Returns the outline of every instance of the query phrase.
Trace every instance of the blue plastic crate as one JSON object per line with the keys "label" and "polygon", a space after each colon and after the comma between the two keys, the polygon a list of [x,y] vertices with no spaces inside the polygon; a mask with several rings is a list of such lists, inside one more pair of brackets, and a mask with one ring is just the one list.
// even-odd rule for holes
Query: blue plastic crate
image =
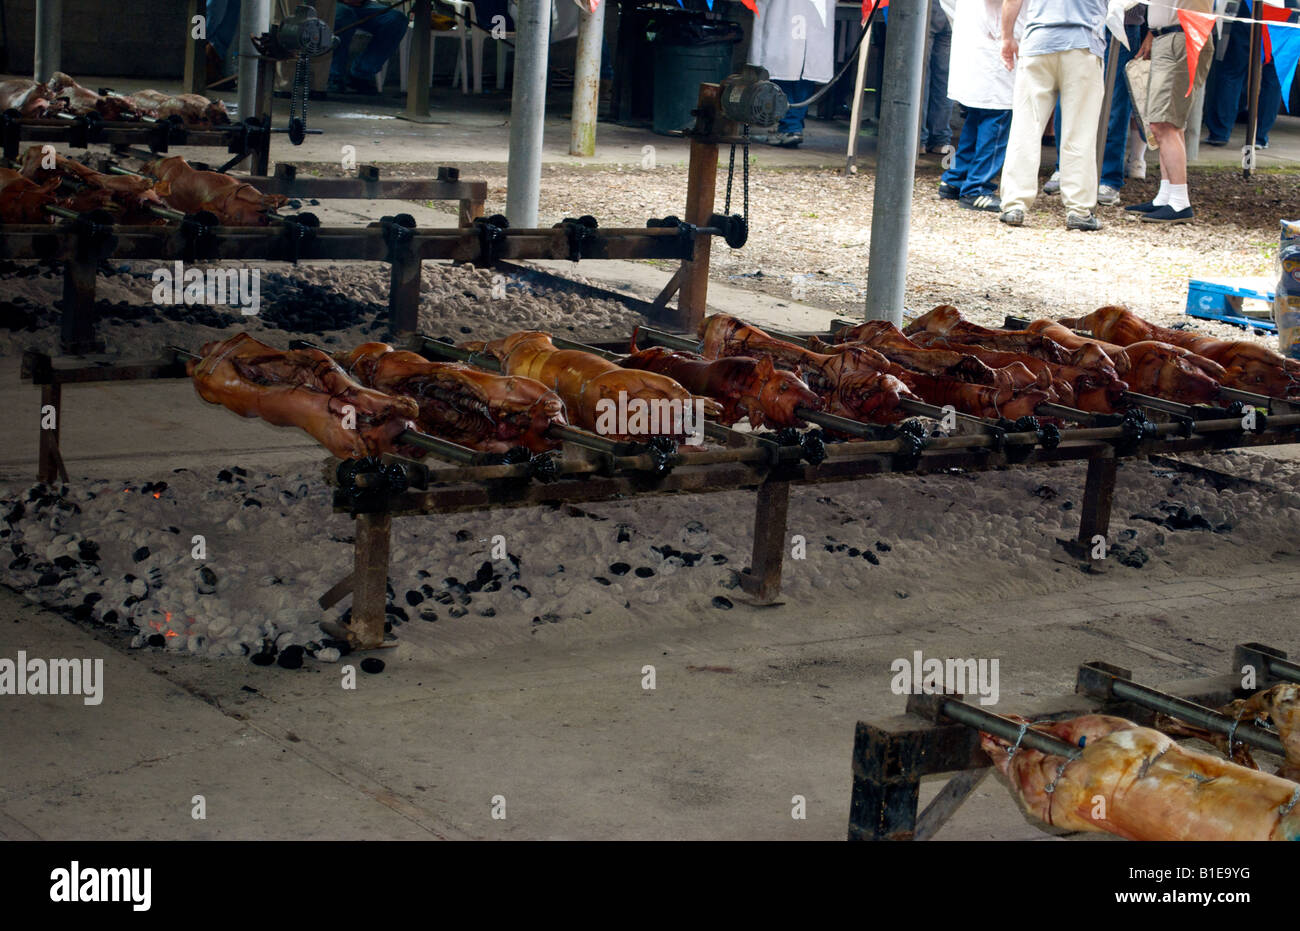
{"label": "blue plastic crate", "polygon": [[1241,312],[1242,300],[1248,298],[1261,300],[1273,304],[1274,292],[1271,287],[1265,288],[1261,282],[1191,279],[1189,283],[1186,314],[1196,318],[1213,320],[1247,328],[1276,332],[1276,325],[1270,319],[1247,316]]}

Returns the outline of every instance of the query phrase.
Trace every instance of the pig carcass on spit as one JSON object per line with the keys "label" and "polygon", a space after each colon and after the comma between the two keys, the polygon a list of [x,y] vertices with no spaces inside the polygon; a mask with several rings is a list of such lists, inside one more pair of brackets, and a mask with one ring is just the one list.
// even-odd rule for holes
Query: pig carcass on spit
{"label": "pig carcass on spit", "polygon": [[130,95],[127,99],[141,114],[157,119],[163,119],[178,115],[185,124],[193,126],[210,126],[226,125],[232,122],[224,102],[212,100],[199,94],[172,94],[150,89],[146,89]]}
{"label": "pig carcass on spit", "polygon": [[20,172],[29,179],[41,185],[50,181],[67,182],[82,189],[61,195],[63,205],[80,212],[102,206],[120,213],[119,221],[142,223],[162,223],[166,221],[146,212],[149,205],[165,206],[150,180],[134,175],[110,175],[97,172],[78,162],[59,155],[53,155],[54,167],[45,168],[48,157],[39,146],[32,146],[24,154],[20,163]]}
{"label": "pig carcass on spit", "polygon": [[57,204],[56,190],[59,186],[58,179],[41,184],[37,184],[16,171],[0,166],[0,222],[16,224],[47,224],[53,222],[53,216],[44,207]]}
{"label": "pig carcass on spit", "polygon": [[215,215],[222,226],[256,226],[270,224],[269,211],[288,202],[284,195],[268,195],[230,175],[194,169],[179,155],[152,161],[144,171],[157,179],[156,189],[170,207],[188,214],[206,210]]}
{"label": "pig carcass on spit", "polygon": [[[1258,691],[1247,699],[1237,699],[1218,711],[1244,724],[1272,725],[1282,743],[1285,755],[1284,761],[1277,771],[1277,775],[1300,782],[1300,684],[1285,683]],[[1196,737],[1214,745],[1238,764],[1254,769],[1258,767],[1249,746],[1237,740],[1229,741],[1228,736],[1209,731],[1165,715],[1157,715],[1155,722],[1157,729],[1176,737]]]}
{"label": "pig carcass on spit", "polygon": [[16,110],[22,118],[45,118],[63,107],[56,103],[56,94],[48,85],[28,79],[12,78],[0,81],[0,111]]}
{"label": "pig carcass on spit", "polygon": [[80,85],[66,73],[54,72],[47,83],[54,94],[55,103],[59,108],[78,115],[93,112],[106,120],[118,121],[123,120],[138,120],[140,115],[128,99],[117,96],[103,96]]}
{"label": "pig carcass on spit", "polygon": [[388,344],[370,341],[337,358],[346,371],[365,386],[389,394],[412,398],[419,406],[419,426],[422,431],[480,451],[502,453],[521,445],[536,453],[558,448],[562,442],[547,435],[550,426],[567,424],[564,405],[559,396],[535,380],[516,375],[495,375],[461,363],[433,362],[413,352],[395,350]]}
{"label": "pig carcass on spit", "polygon": [[1082,749],[1082,755],[1074,761],[1021,746],[1012,753],[1012,744],[994,735],[981,733],[981,745],[999,771],[1010,781],[1011,790],[1027,813],[1050,825],[1072,830],[1106,832],[1133,840],[1195,841],[1262,840],[1300,840],[1300,784],[1183,747],[1163,733],[1115,716],[1087,715],[1033,727]]}
{"label": "pig carcass on spit", "polygon": [[361,458],[389,452],[410,456],[419,452],[396,442],[399,435],[407,430],[415,430],[420,408],[413,399],[392,396],[356,384],[326,353],[312,349],[281,351],[263,344],[244,332],[223,341],[206,344],[201,351],[202,359],[186,363],[198,394],[206,401],[219,404],[244,417],[260,417],[273,425],[299,427],[340,458]]}

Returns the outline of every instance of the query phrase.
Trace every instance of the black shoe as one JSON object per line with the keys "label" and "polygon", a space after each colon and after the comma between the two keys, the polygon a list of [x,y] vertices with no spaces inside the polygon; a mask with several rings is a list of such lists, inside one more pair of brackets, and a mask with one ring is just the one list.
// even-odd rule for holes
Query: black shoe
{"label": "black shoe", "polygon": [[369,96],[379,96],[381,92],[376,86],[374,76],[366,76],[350,75],[348,79],[348,89],[353,93]]}
{"label": "black shoe", "polygon": [[1139,218],[1144,222],[1175,223],[1183,223],[1190,222],[1194,216],[1194,211],[1190,206],[1181,210],[1174,210],[1170,205],[1164,205],[1144,214]]}
{"label": "black shoe", "polygon": [[960,197],[960,189],[941,180],[938,185],[938,198],[945,200],[958,200]]}
{"label": "black shoe", "polygon": [[1149,213],[1160,208],[1152,202],[1144,202],[1144,203],[1129,205],[1124,207],[1125,211],[1143,214]]}
{"label": "black shoe", "polygon": [[1207,138],[1204,142],[1204,144],[1214,147],[1225,147],[1228,143],[1228,139],[1218,140],[1211,138]]}
{"label": "black shoe", "polygon": [[994,194],[983,194],[979,195],[959,198],[959,205],[964,208],[981,211],[994,212],[1001,212],[1000,200]]}

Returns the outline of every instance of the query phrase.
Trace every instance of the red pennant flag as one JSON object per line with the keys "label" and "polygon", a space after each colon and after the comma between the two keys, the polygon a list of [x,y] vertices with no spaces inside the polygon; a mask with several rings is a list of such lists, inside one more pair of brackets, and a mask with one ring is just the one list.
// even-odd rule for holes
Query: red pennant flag
{"label": "red pennant flag", "polygon": [[889,6],[889,0],[862,0],[862,23],[865,24],[872,10],[876,8],[883,8]]}
{"label": "red pennant flag", "polygon": [[1185,35],[1189,78],[1188,90],[1185,96],[1190,96],[1193,88],[1199,56],[1215,24],[1215,15],[1180,9],[1176,11]]}
{"label": "red pennant flag", "polygon": [[[1264,21],[1287,22],[1292,10],[1282,7],[1277,7],[1261,2],[1259,5],[1261,16]],[[1264,63],[1269,63],[1272,59],[1271,30],[1267,26],[1263,30],[1263,44],[1264,52],[1263,59]]]}
{"label": "red pennant flag", "polygon": [[756,0],[741,0],[742,4],[752,12],[753,12],[756,18],[759,16]]}

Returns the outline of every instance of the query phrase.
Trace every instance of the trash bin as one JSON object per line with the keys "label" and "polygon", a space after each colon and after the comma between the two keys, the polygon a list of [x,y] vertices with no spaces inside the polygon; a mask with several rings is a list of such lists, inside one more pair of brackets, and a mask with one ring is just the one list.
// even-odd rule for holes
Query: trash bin
{"label": "trash bin", "polygon": [[652,128],[655,133],[665,134],[688,128],[695,122],[690,112],[696,107],[700,83],[718,83],[730,73],[734,46],[744,37],[739,24],[734,22],[671,17],[653,21],[648,25],[647,37],[653,45],[654,65],[653,72],[654,86]]}

